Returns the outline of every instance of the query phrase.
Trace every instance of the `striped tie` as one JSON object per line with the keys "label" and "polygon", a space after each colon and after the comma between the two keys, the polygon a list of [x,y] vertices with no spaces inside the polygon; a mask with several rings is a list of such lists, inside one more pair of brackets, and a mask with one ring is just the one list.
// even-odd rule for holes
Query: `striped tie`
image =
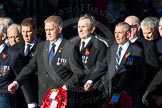
{"label": "striped tie", "polygon": [[119,47],[119,49],[115,59],[116,59],[115,69],[117,73],[117,71],[119,66],[119,63],[121,55],[122,47]]}

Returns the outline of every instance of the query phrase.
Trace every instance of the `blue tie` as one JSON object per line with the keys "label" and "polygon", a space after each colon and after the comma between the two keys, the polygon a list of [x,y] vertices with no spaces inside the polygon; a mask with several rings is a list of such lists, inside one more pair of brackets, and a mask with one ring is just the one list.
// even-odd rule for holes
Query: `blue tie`
{"label": "blue tie", "polygon": [[51,65],[51,63],[54,57],[55,50],[55,46],[57,45],[54,44],[53,43],[49,53],[49,59],[48,57],[49,61],[49,68]]}
{"label": "blue tie", "polygon": [[119,63],[121,55],[122,47],[119,47],[119,49],[115,59],[116,61],[115,67],[116,73],[119,67]]}
{"label": "blue tie", "polygon": [[31,45],[29,44],[27,44],[27,47],[25,51],[25,56],[27,56],[30,50]]}

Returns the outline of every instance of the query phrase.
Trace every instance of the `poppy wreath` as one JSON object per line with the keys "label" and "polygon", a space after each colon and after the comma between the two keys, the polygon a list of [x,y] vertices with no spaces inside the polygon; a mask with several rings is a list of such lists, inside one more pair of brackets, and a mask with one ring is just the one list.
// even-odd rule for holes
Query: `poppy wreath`
{"label": "poppy wreath", "polygon": [[119,102],[115,104],[110,104],[110,103],[112,96],[108,97],[106,101],[104,102],[103,107],[104,108],[116,108],[120,106],[120,108],[132,108],[132,97],[126,93],[122,92],[121,91]]}
{"label": "poppy wreath", "polygon": [[47,92],[42,101],[41,107],[39,108],[66,108],[67,104],[67,91],[65,89],[61,88],[55,88],[57,89],[52,89]]}

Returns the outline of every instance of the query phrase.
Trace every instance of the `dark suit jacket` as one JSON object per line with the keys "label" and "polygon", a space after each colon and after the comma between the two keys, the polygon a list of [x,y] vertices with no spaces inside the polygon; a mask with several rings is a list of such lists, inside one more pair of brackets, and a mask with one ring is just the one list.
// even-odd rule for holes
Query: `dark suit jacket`
{"label": "dark suit jacket", "polygon": [[142,49],[144,50],[145,59],[148,66],[150,66],[150,68],[154,68],[150,70],[154,70],[155,68],[156,72],[155,72],[156,74],[157,70],[161,69],[160,68],[158,57],[158,53],[156,48],[153,42],[145,40],[144,38],[140,37],[135,41],[135,43],[134,44],[138,46]]}
{"label": "dark suit jacket", "polygon": [[162,95],[161,90],[162,92],[162,76],[161,78],[162,74],[162,67],[161,70],[156,74],[154,78],[151,82],[146,90],[148,93],[153,93],[153,95],[160,95],[161,96]]}
{"label": "dark suit jacket", "polygon": [[[3,93],[3,92],[8,93],[8,86],[14,79],[16,75],[20,72],[21,68],[21,57],[19,53],[19,52],[16,51],[10,48],[9,49],[7,45],[6,45],[2,52],[0,54],[0,65],[2,65],[9,66],[10,70],[11,71],[6,71],[8,72],[3,74],[3,76],[1,72],[0,81],[0,92]],[[3,56],[7,55],[6,56],[6,57]]]}
{"label": "dark suit jacket", "polygon": [[[105,44],[94,36],[92,36],[92,38],[89,42],[84,49],[81,50],[82,61],[84,66],[85,71],[85,75],[86,73],[84,80],[83,78],[83,83],[85,83],[89,78],[93,70],[96,66],[98,63],[103,62],[104,59],[106,55],[108,47],[107,49],[107,46]],[[74,40],[73,39],[74,43],[79,47],[77,48],[80,48],[80,44],[81,40],[79,37],[77,38]],[[89,54],[85,54],[88,52],[89,52]]]}
{"label": "dark suit jacket", "polygon": [[18,51],[22,54],[23,58],[23,64],[24,66],[29,63],[30,60],[34,54],[35,51],[37,46],[41,41],[42,43],[42,40],[38,39],[36,39],[34,43],[34,45],[29,52],[27,56],[24,56],[25,42],[23,41],[19,43],[12,46],[12,48]]}
{"label": "dark suit jacket", "polygon": [[143,49],[144,51],[145,58],[147,66],[147,70],[146,79],[141,92],[144,92],[148,85],[152,80],[157,72],[159,71],[160,67],[160,63],[159,63],[157,50],[153,42],[145,40],[144,38],[140,37],[135,41],[135,42],[134,44],[139,47]]}
{"label": "dark suit jacket", "polygon": [[[25,84],[21,86],[22,92],[23,92],[26,103],[30,104],[29,103],[37,102],[38,100],[38,79],[36,74],[32,74],[31,76],[30,74],[30,77],[26,83],[25,81]],[[33,46],[29,52],[27,56],[24,56],[25,43],[24,41],[14,45],[15,46],[10,47],[20,52],[22,56],[23,61],[22,63],[23,67],[28,64],[30,60],[34,54],[35,51],[37,46],[40,42],[43,42],[39,39],[36,39]],[[33,70],[36,71],[38,70]]]}
{"label": "dark suit jacket", "polygon": [[[103,84],[105,89],[106,93],[112,92],[112,93],[116,92],[120,92],[124,90],[130,95],[134,97],[139,91],[139,90],[143,83],[145,78],[146,66],[145,61],[143,55],[142,49],[139,48],[131,44],[130,45],[127,50],[123,57],[121,62],[119,66],[119,68],[117,72],[115,72],[115,57],[118,46],[116,43],[112,45],[108,51],[107,55],[107,59],[105,59],[103,63],[99,64],[94,71],[93,76],[91,76],[91,80],[95,81],[96,78],[101,76],[104,74],[105,74],[102,78],[101,84],[99,85],[94,85],[101,87],[98,89],[101,89]],[[129,52],[130,54],[127,58],[126,56]]]}
{"label": "dark suit jacket", "polygon": [[56,53],[52,62],[52,66],[50,68],[48,65],[48,58],[49,46],[50,42],[48,41],[43,42],[38,45],[34,56],[33,57],[30,61],[28,65],[25,66],[22,70],[20,74],[16,79],[21,85],[26,78],[26,77],[33,73],[33,70],[37,69],[38,74],[39,90],[39,101],[40,103],[47,91],[53,88],[56,88],[61,87],[66,84],[70,91],[70,86],[72,86],[78,83],[83,78],[84,74],[80,56],[78,50],[76,50],[74,45],[66,40],[64,38],[60,45],[57,52]]}

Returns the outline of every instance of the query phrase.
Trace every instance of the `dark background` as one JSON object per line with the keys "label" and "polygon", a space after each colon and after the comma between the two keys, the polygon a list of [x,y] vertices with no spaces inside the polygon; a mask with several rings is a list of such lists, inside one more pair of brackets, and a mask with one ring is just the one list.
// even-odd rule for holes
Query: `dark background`
{"label": "dark background", "polygon": [[[157,13],[157,9],[162,8],[162,0],[0,0],[0,5],[4,4],[3,5],[3,9],[0,9],[0,17],[4,16],[12,18],[15,23],[19,23],[20,24],[23,19],[27,17],[32,17],[36,19],[37,21],[38,31],[38,35],[43,39],[45,38],[44,33],[44,24],[43,22],[48,16],[53,15],[60,15],[63,19],[65,21],[72,18],[78,18],[84,14],[88,13],[93,15],[97,21],[98,21],[108,28],[112,33],[114,29],[114,25],[120,21],[124,20],[126,16],[130,15],[134,15],[138,16],[141,20],[148,16],[152,16],[160,18],[162,14],[162,13],[158,12]],[[76,35],[77,35],[76,24],[78,23],[74,22],[75,23],[71,24],[64,29],[63,34],[65,34],[65,37],[70,38]],[[96,31],[101,35],[104,36],[104,33],[103,33],[99,30]]]}

